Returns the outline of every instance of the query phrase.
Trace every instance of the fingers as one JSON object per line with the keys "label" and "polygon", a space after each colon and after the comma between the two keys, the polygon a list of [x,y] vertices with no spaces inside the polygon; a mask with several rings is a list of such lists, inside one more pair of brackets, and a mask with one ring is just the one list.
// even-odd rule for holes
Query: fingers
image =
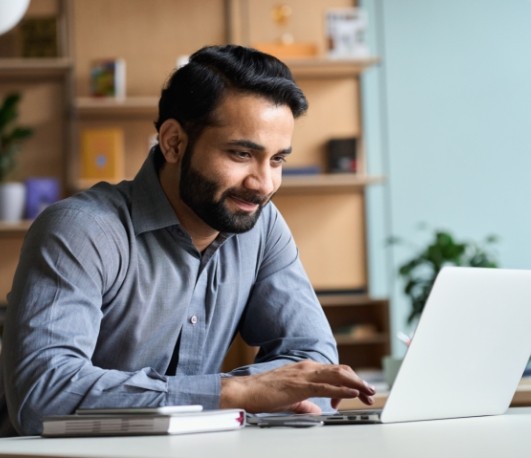
{"label": "fingers", "polygon": [[375,395],[375,389],[369,385],[356,374],[349,366],[343,365],[321,365],[320,369],[316,371],[313,380],[315,382],[328,384],[336,386],[343,390],[339,391],[344,393],[343,397],[355,397],[362,396],[365,398]]}
{"label": "fingers", "polygon": [[343,365],[323,364],[308,360],[283,366],[274,370],[251,376],[235,377],[222,379],[220,398],[220,407],[241,407],[251,412],[293,411],[303,413],[320,413],[320,408],[307,399],[314,397],[331,398],[333,407],[336,408],[340,399],[357,397],[368,406],[373,403],[372,397],[376,391],[359,377],[349,366]]}

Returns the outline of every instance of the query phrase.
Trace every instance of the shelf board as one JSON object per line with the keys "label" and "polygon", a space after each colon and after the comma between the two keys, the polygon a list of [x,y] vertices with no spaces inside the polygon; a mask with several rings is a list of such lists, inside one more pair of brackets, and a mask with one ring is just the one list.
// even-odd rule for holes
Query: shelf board
{"label": "shelf board", "polygon": [[0,236],[8,236],[24,234],[30,226],[33,220],[24,220],[19,222],[10,222],[0,221]]}
{"label": "shelf board", "polygon": [[83,117],[97,116],[116,117],[142,116],[151,117],[156,116],[158,109],[158,97],[149,96],[143,97],[112,98],[82,97],[77,98],[74,103],[74,109],[78,116]]}
{"label": "shelf board", "polygon": [[279,195],[294,194],[303,193],[314,190],[321,192],[343,192],[357,190],[364,188],[365,186],[382,183],[385,180],[380,176],[369,176],[361,174],[346,174],[327,174],[284,176],[282,180],[282,184],[278,192]]}
{"label": "shelf board", "polygon": [[[278,192],[279,195],[296,194],[301,194],[310,191],[317,191],[321,193],[345,192],[360,189],[368,185],[380,183],[384,182],[383,177],[375,176],[364,176],[352,174],[318,174],[320,175],[296,176],[291,176],[283,177],[282,184]],[[80,190],[86,189],[103,180],[96,180],[78,179],[76,189]],[[353,295],[346,295],[344,296],[354,298],[359,296]],[[122,180],[113,181],[105,180],[115,184]],[[126,178],[125,179],[130,180],[133,178]],[[335,295],[331,295],[330,297],[336,297]]]}
{"label": "shelf board", "polygon": [[348,336],[350,335],[335,334],[334,336],[338,345],[344,345],[342,346],[351,345],[370,345],[375,344],[379,345],[388,343],[389,340],[387,335],[383,334],[376,334],[372,336],[362,337],[364,338]]}
{"label": "shelf board", "polygon": [[350,76],[354,76],[358,75],[366,69],[379,63],[379,59],[375,57],[371,57],[344,59],[334,59],[322,57],[320,58],[311,58],[289,59],[284,60],[292,72],[294,78],[330,78]]}
{"label": "shelf board", "polygon": [[0,79],[10,79],[15,78],[37,80],[44,78],[63,78],[72,69],[73,65],[71,59],[67,58],[5,58],[0,60]]}
{"label": "shelf board", "polygon": [[375,298],[362,294],[319,294],[318,299],[323,307],[346,307],[357,306],[378,305],[387,304],[389,299],[381,298]]}

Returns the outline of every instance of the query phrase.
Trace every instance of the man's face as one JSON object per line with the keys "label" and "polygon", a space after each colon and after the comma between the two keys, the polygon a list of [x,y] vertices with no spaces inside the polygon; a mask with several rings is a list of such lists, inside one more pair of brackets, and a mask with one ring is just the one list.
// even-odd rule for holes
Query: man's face
{"label": "man's face", "polygon": [[275,105],[266,99],[252,95],[230,94],[220,105],[215,113],[216,125],[206,128],[194,143],[189,143],[182,160],[179,194],[183,202],[210,227],[218,231],[236,233],[248,231],[254,226],[263,208],[270,200],[280,186],[282,166],[286,156],[291,152],[291,142],[294,124],[294,120],[289,107]]}

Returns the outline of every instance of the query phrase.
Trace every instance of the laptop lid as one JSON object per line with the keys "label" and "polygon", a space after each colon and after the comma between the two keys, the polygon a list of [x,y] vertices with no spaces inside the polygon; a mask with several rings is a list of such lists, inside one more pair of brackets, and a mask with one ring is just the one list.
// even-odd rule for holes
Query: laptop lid
{"label": "laptop lid", "polygon": [[531,354],[531,271],[491,268],[445,267],[440,272],[435,282],[412,340],[381,415],[381,421],[386,423],[502,414],[507,410]]}

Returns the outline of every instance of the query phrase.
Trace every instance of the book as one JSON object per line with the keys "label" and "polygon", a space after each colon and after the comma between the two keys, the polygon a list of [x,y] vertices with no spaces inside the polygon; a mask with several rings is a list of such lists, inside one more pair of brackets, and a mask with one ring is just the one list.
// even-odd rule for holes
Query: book
{"label": "book", "polygon": [[80,178],[90,180],[104,180],[117,181],[123,179],[124,175],[124,134],[122,129],[118,128],[96,128],[94,129],[86,129],[81,132],[81,163]]}
{"label": "book", "polygon": [[241,429],[245,424],[245,411],[241,409],[217,409],[191,412],[173,413],[166,414],[136,413],[108,414],[76,414],[61,416],[50,416],[44,417],[42,435],[44,437],[114,436],[139,435],[169,435],[232,430]]}
{"label": "book", "polygon": [[307,165],[309,166],[291,167],[286,167],[282,169],[282,176],[305,175],[314,175],[322,173],[321,167],[317,165]]}
{"label": "book", "polygon": [[95,97],[106,97],[125,98],[126,92],[126,65],[124,59],[96,59],[91,62],[90,71],[90,94]]}

